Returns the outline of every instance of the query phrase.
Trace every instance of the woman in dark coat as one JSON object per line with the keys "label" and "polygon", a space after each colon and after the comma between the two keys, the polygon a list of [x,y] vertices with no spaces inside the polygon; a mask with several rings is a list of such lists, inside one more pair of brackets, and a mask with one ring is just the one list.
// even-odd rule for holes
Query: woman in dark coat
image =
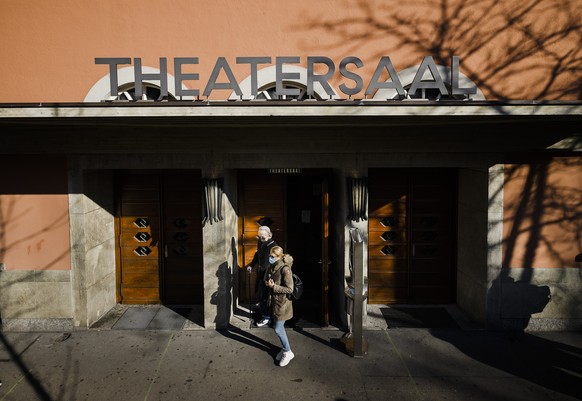
{"label": "woman in dark coat", "polygon": [[284,253],[282,247],[276,246],[271,249],[270,253],[269,262],[271,263],[266,276],[266,285],[270,290],[268,301],[270,307],[272,319],[274,320],[274,329],[281,343],[282,347],[276,358],[280,366],[285,366],[294,358],[294,354],[291,349],[285,329],[285,321],[293,318],[293,308],[292,301],[286,296],[293,292],[292,266],[293,260],[292,256]]}
{"label": "woman in dark coat", "polygon": [[272,238],[273,234],[268,226],[260,226],[258,230],[258,239],[257,250],[251,262],[247,267],[247,271],[250,273],[254,268],[257,271],[255,288],[258,296],[261,316],[260,320],[256,320],[256,324],[259,328],[265,326],[271,322],[271,317],[268,309],[267,302],[268,293],[265,280],[266,280],[265,274],[269,267],[269,257],[271,249],[277,245]]}

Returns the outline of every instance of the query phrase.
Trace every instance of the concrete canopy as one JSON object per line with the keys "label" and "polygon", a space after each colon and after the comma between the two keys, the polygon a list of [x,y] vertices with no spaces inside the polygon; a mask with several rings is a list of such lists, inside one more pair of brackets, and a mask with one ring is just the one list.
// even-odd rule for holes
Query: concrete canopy
{"label": "concrete canopy", "polygon": [[[288,150],[306,152],[355,150],[365,152],[408,152],[412,151],[447,152],[529,152],[542,151],[566,138],[581,135],[582,102],[455,102],[408,101],[398,102],[354,101],[296,102],[248,101],[202,102],[120,102],[68,104],[0,104],[1,153],[139,153],[147,151],[153,140],[157,142],[154,152],[200,152],[200,146],[239,153],[256,148],[258,143],[248,135],[268,130],[270,137]],[[188,145],[197,145],[195,150]]]}

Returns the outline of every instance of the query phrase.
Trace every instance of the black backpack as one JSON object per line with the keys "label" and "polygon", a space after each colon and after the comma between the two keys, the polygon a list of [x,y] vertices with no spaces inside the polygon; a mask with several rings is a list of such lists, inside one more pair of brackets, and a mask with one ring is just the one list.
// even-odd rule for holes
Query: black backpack
{"label": "black backpack", "polygon": [[287,294],[287,298],[293,301],[294,301],[298,300],[301,296],[303,291],[303,283],[297,274],[293,273],[292,272],[293,284],[294,284],[293,291],[291,294]]}

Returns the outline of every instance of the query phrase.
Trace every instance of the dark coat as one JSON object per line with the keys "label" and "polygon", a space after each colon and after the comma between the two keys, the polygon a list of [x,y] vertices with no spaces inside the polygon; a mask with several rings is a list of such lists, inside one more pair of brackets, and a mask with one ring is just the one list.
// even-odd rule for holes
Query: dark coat
{"label": "dark coat", "polygon": [[283,258],[278,261],[268,269],[266,279],[270,278],[273,279],[275,285],[270,291],[268,302],[271,310],[271,316],[276,320],[290,320],[293,316],[293,308],[292,301],[287,298],[287,294],[291,294],[293,290],[292,266],[293,260],[292,255],[284,255]]}
{"label": "dark coat", "polygon": [[264,274],[270,265],[269,261],[270,249],[277,245],[275,241],[271,239],[267,240],[269,241],[263,242],[259,241],[257,246],[257,250],[254,255],[253,259],[249,265],[253,268],[253,270],[257,269],[257,280],[263,280]]}

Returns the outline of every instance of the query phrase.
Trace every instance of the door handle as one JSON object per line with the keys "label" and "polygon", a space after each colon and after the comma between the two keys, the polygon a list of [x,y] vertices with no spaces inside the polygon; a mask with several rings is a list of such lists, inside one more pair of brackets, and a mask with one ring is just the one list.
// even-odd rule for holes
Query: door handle
{"label": "door handle", "polygon": [[167,244],[164,244],[164,252],[165,258],[168,258],[168,248]]}

